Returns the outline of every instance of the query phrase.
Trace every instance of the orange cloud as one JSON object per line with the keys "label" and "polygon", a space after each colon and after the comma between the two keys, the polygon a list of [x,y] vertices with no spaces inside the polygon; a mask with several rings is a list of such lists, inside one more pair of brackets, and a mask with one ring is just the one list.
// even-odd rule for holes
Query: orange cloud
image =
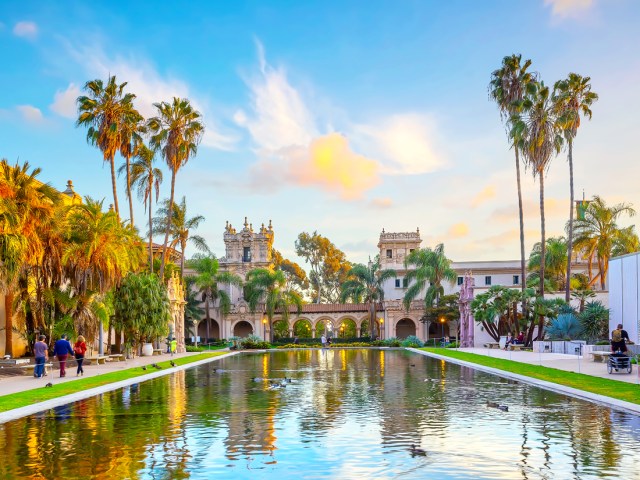
{"label": "orange cloud", "polygon": [[496,191],[495,186],[489,185],[477,194],[473,199],[470,205],[474,208],[496,197]]}
{"label": "orange cloud", "polygon": [[461,238],[467,236],[469,233],[469,226],[465,223],[457,223],[451,227],[448,231],[448,236],[454,238]]}
{"label": "orange cloud", "polygon": [[381,209],[390,208],[393,204],[393,202],[391,198],[387,197],[382,197],[384,198],[377,198],[373,199],[370,203],[370,206]]}

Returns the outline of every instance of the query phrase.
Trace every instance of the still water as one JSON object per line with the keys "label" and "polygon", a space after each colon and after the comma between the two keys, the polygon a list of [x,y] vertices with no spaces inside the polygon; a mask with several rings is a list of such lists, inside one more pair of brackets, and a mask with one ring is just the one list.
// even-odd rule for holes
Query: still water
{"label": "still water", "polygon": [[[640,458],[636,445],[640,438],[640,418],[405,351],[331,349],[243,354],[0,425],[0,478],[39,478],[180,479],[184,478],[373,479],[401,478],[448,479],[470,478],[477,479],[562,479],[639,478]],[[267,379],[278,379],[292,378],[285,388],[271,388]],[[487,406],[488,401],[508,405],[508,413]],[[411,444],[425,451],[426,455],[412,455]]]}

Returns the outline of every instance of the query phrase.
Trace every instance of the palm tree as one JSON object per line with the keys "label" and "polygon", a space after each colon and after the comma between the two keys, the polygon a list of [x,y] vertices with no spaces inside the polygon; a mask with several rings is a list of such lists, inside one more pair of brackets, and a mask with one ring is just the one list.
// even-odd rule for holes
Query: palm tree
{"label": "palm tree", "polygon": [[130,162],[131,158],[139,148],[144,147],[142,141],[141,134],[145,132],[144,119],[140,113],[130,103],[124,105],[123,118],[121,126],[121,143],[119,148],[121,155],[125,158],[126,184],[126,191],[129,203],[130,217],[130,225],[134,227],[133,203],[131,193],[131,187],[132,183]]}
{"label": "palm tree", "polygon": [[[564,237],[551,237],[546,240],[544,273],[547,286],[556,291],[562,289],[566,280],[566,273],[568,260],[567,255],[567,243]],[[538,241],[533,247],[529,258],[528,267],[530,273],[527,283],[539,282],[541,258],[541,246]]]}
{"label": "palm tree", "polygon": [[170,248],[175,249],[178,245],[181,251],[180,270],[181,276],[184,277],[184,259],[186,247],[188,242],[193,243],[198,250],[209,253],[209,249],[204,238],[191,232],[198,227],[201,222],[205,220],[203,216],[199,215],[191,218],[187,218],[187,213],[186,198],[183,196],[180,204],[173,204],[172,209],[169,205],[169,201],[165,200],[163,206],[157,210],[157,216],[153,218],[153,234],[159,234],[163,232],[165,228],[165,222],[168,215],[171,215],[170,229],[171,239]]}
{"label": "palm tree", "polygon": [[202,295],[202,299],[205,303],[205,315],[207,330],[207,338],[210,338],[209,330],[210,326],[210,308],[218,299],[220,309],[224,315],[229,313],[231,303],[229,295],[226,290],[219,288],[219,285],[224,284],[234,285],[240,287],[242,284],[242,280],[239,276],[229,272],[219,272],[219,261],[212,255],[197,255],[190,261],[190,265],[196,271],[196,275],[192,277],[194,280],[194,284]]}
{"label": "palm tree", "polygon": [[153,259],[152,244],[153,234],[152,227],[153,223],[152,218],[152,208],[154,189],[157,203],[159,196],[159,189],[163,179],[163,175],[162,170],[154,166],[155,156],[155,152],[151,149],[141,144],[137,149],[131,169],[130,185],[137,189],[138,197],[143,201],[148,217],[149,233],[148,244],[149,264],[150,272],[153,273]]}
{"label": "palm tree", "polygon": [[394,278],[398,275],[395,270],[389,269],[381,270],[378,256],[374,262],[369,261],[367,265],[359,264],[354,265],[348,272],[348,279],[341,286],[341,294],[340,299],[343,303],[349,299],[355,303],[367,303],[369,307],[369,324],[370,336],[373,340],[375,334],[376,316],[376,303],[384,300],[384,283],[389,279]]}
{"label": "palm tree", "polygon": [[85,84],[84,89],[89,95],[77,97],[79,115],[75,125],[88,127],[87,136],[87,142],[99,148],[103,154],[103,161],[110,162],[115,213],[119,215],[114,158],[116,153],[122,147],[122,125],[125,119],[125,114],[133,109],[132,104],[135,95],[123,92],[127,82],[117,85],[115,76],[109,76],[106,86],[101,79],[90,80]]}
{"label": "palm tree", "polygon": [[451,260],[447,258],[444,252],[444,246],[441,242],[432,250],[431,248],[417,249],[410,253],[405,259],[405,268],[412,266],[416,267],[406,273],[406,278],[409,286],[404,296],[403,301],[405,308],[408,310],[412,301],[422,293],[426,288],[425,299],[425,309],[439,305],[439,300],[444,291],[442,284],[443,280],[452,283],[457,279],[457,272],[451,268]]}
{"label": "palm tree", "polygon": [[160,150],[171,172],[171,189],[166,219],[165,234],[160,272],[160,277],[163,278],[166,259],[166,253],[172,219],[172,212],[174,204],[175,180],[178,170],[187,163],[191,157],[197,155],[197,147],[204,133],[205,126],[201,121],[201,114],[192,107],[188,99],[174,97],[172,103],[164,102],[153,104],[159,115],[148,120],[147,126],[152,134],[150,144],[154,150]]}
{"label": "palm tree", "polygon": [[259,305],[263,304],[270,328],[270,342],[273,342],[274,333],[273,324],[273,318],[277,310],[281,315],[281,320],[288,322],[291,307],[295,306],[298,316],[301,312],[303,302],[301,297],[296,291],[286,289],[287,280],[284,274],[281,270],[272,271],[264,268],[252,269],[247,273],[245,285],[245,291],[246,299],[249,305],[250,311],[255,313]]}
{"label": "palm tree", "polygon": [[520,163],[518,141],[513,135],[512,122],[514,115],[521,111],[526,93],[536,80],[537,74],[532,72],[527,72],[532,62],[528,59],[523,62],[521,54],[503,57],[501,68],[496,70],[492,73],[489,88],[489,98],[497,104],[502,118],[507,123],[510,146],[514,149],[515,157],[519,212],[521,267],[522,310],[524,314],[526,308],[524,291],[526,274],[525,267],[525,250],[522,193],[521,188]]}
{"label": "palm tree", "polygon": [[601,287],[604,291],[608,270],[609,260],[617,243],[624,240],[630,233],[625,229],[620,229],[617,225],[617,221],[623,213],[634,217],[635,211],[630,204],[622,203],[610,207],[606,203],[600,196],[594,196],[585,211],[584,218],[575,220],[574,241],[576,248],[585,251],[589,261],[589,270],[591,270],[591,262],[594,257],[597,259],[599,272],[597,276],[593,277],[590,272],[590,287],[599,276]]}
{"label": "palm tree", "polygon": [[[562,145],[562,140],[556,114],[555,102],[551,92],[542,82],[535,82],[530,85],[530,91],[523,101],[523,107],[521,112],[514,114],[512,122],[512,133],[516,141],[516,146],[521,149],[532,168],[534,176],[539,178],[541,224],[540,261],[540,282],[539,295],[544,298],[544,275],[546,248],[544,198],[544,177],[549,167],[553,155],[558,153]],[[544,319],[540,317],[540,323]]]}
{"label": "palm tree", "polygon": [[575,73],[569,73],[567,79],[556,82],[554,88],[559,94],[555,97],[559,116],[558,121],[568,148],[568,158],[570,174],[570,213],[568,229],[568,262],[566,275],[565,300],[569,302],[570,296],[571,260],[573,249],[573,224],[574,202],[573,169],[573,152],[572,148],[574,139],[580,126],[580,114],[590,119],[592,115],[590,107],[598,99],[598,95],[591,91],[590,77],[583,77]]}

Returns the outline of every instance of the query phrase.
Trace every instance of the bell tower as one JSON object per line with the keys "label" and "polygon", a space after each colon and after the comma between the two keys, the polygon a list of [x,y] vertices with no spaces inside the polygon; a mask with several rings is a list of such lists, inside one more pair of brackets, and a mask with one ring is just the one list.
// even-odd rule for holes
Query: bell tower
{"label": "bell tower", "polygon": [[247,217],[245,217],[243,228],[238,232],[227,220],[224,234],[225,256],[220,259],[220,265],[222,270],[229,271],[239,275],[244,278],[249,270],[256,268],[266,268],[270,265],[272,258],[272,250],[274,238],[274,233],[271,220],[267,228],[263,223],[258,231],[254,231],[252,224],[248,222]]}

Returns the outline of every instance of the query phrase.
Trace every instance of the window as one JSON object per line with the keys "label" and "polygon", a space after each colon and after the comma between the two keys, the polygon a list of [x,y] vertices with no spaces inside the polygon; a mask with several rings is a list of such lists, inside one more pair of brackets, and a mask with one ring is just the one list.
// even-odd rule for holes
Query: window
{"label": "window", "polygon": [[401,282],[400,284],[401,280],[400,278],[396,278],[395,281],[395,286],[396,288],[400,288]]}
{"label": "window", "polygon": [[402,284],[403,288],[407,288],[408,286],[408,280],[406,277],[402,279]]}
{"label": "window", "polygon": [[459,286],[463,284],[464,280],[465,279],[461,276],[458,276],[457,279],[457,285]]}
{"label": "window", "polygon": [[386,252],[386,257],[388,258],[392,258],[392,251],[391,249],[387,249]]}
{"label": "window", "polygon": [[515,285],[519,285],[520,281],[519,283],[519,275],[513,275],[513,284]]}
{"label": "window", "polygon": [[243,262],[251,262],[251,251],[250,247],[244,247],[243,250]]}
{"label": "window", "polygon": [[490,286],[491,284],[491,276],[485,276],[485,285]]}

